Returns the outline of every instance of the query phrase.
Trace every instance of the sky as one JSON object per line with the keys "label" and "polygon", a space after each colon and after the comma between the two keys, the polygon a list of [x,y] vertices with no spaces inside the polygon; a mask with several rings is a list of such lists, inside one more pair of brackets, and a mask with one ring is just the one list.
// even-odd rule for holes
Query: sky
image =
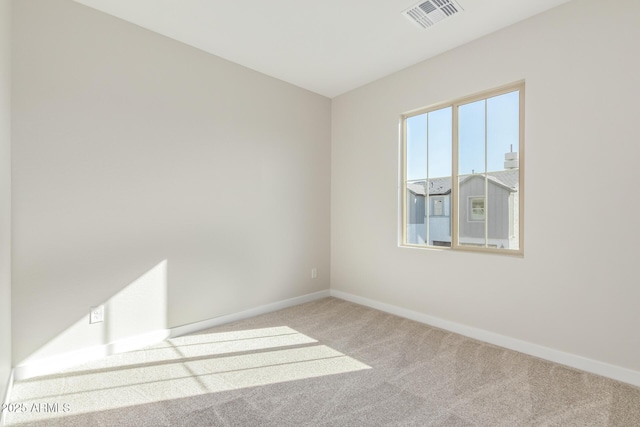
{"label": "sky", "polygon": [[[519,120],[519,93],[516,91],[486,99],[479,101],[463,105],[458,108],[459,159],[458,170],[459,175],[485,172],[485,156],[488,172],[504,170],[504,154],[510,151],[518,152]],[[442,109],[407,118],[407,180],[431,178],[452,176],[452,106]],[[485,153],[485,116],[486,118],[486,131],[487,153]]]}

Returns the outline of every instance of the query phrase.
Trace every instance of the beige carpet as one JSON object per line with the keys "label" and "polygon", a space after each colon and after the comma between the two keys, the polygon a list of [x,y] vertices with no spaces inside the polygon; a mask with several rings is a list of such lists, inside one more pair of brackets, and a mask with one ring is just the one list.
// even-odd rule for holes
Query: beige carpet
{"label": "beige carpet", "polygon": [[470,339],[338,299],[328,298],[171,340],[144,350],[117,355],[56,374],[15,383],[11,400],[15,410],[7,414],[8,425],[41,426],[511,426],[640,426],[640,389]]}

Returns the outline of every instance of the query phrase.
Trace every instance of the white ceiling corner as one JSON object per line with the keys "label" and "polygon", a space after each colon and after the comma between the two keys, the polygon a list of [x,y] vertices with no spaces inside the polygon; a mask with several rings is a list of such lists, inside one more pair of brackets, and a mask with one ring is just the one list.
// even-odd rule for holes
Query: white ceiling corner
{"label": "white ceiling corner", "polygon": [[571,0],[456,0],[465,11],[425,29],[418,28],[403,16],[402,12],[418,2],[411,0],[323,0],[319,2],[302,2],[296,0],[115,0],[74,0],[80,3],[268,75],[331,98],[554,7]]}

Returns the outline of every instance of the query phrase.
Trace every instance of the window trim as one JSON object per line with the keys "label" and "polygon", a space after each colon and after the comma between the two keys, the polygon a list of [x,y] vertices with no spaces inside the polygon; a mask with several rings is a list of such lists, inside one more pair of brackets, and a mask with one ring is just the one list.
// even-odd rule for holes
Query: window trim
{"label": "window trim", "polygon": [[[475,252],[490,253],[523,257],[525,244],[524,222],[525,172],[525,80],[515,82],[446,102],[442,102],[406,112],[400,116],[400,193],[400,219],[399,224],[401,229],[399,246],[432,250],[448,250],[466,252]],[[458,146],[458,111],[459,107],[473,102],[506,94],[519,90],[519,162],[518,215],[519,245],[518,249],[506,249],[486,247],[472,247],[459,244],[459,223],[460,219],[459,186],[455,181],[459,179],[458,172]],[[407,131],[406,120],[414,116],[427,113],[448,107],[452,107],[452,186],[450,196],[451,202],[450,206],[451,248],[407,243],[406,208],[407,196],[406,192],[407,148]]]}
{"label": "window trim", "polygon": [[[467,222],[471,222],[476,223],[485,222],[486,218],[486,199],[484,195],[476,195],[472,196],[468,196],[467,204],[469,208],[467,215]],[[480,219],[473,219],[473,209],[474,211],[473,202],[474,200],[480,200],[484,203],[482,207],[483,211],[482,218]]]}
{"label": "window trim", "polygon": [[[433,202],[433,213],[429,212],[431,213],[430,217],[446,217],[445,202],[445,196],[427,196],[432,200],[429,200]],[[441,209],[442,213],[440,214],[436,214],[436,202],[440,202],[441,204]]]}

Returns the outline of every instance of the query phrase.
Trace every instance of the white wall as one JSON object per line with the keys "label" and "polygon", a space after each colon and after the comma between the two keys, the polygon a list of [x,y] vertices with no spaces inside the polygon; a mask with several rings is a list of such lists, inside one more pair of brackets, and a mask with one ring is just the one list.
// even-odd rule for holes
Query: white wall
{"label": "white wall", "polygon": [[10,47],[11,5],[10,0],[0,0],[0,403],[4,401],[5,389],[11,368],[11,264],[10,227],[11,199],[10,124],[11,120],[10,105],[10,63],[11,51]]}
{"label": "white wall", "polygon": [[[640,38],[640,1],[624,0],[611,9],[594,0],[576,0],[332,100],[331,289],[341,291],[543,346],[640,372],[640,319],[637,263],[640,226],[635,214],[638,210],[637,186],[640,181],[638,130],[640,58],[637,51]],[[502,85],[526,78],[525,258],[398,248],[398,143],[399,115],[404,112]]]}
{"label": "white wall", "polygon": [[[13,305],[14,362],[18,364],[31,356],[43,357],[140,333],[138,320],[147,317],[149,306],[166,299],[166,318],[147,325],[147,329],[178,326],[329,288],[330,100],[231,63],[68,0],[22,0],[14,4],[13,121],[14,162],[13,243],[14,300]],[[113,307],[114,297],[142,276],[160,278],[140,289],[150,289],[153,304],[137,291],[128,293],[127,308],[138,305],[138,311],[121,314],[127,307]],[[131,318],[130,323],[88,325],[89,307],[109,300],[109,312]],[[147,274],[160,264],[167,275]],[[318,268],[318,279],[309,277],[312,266]]]}

